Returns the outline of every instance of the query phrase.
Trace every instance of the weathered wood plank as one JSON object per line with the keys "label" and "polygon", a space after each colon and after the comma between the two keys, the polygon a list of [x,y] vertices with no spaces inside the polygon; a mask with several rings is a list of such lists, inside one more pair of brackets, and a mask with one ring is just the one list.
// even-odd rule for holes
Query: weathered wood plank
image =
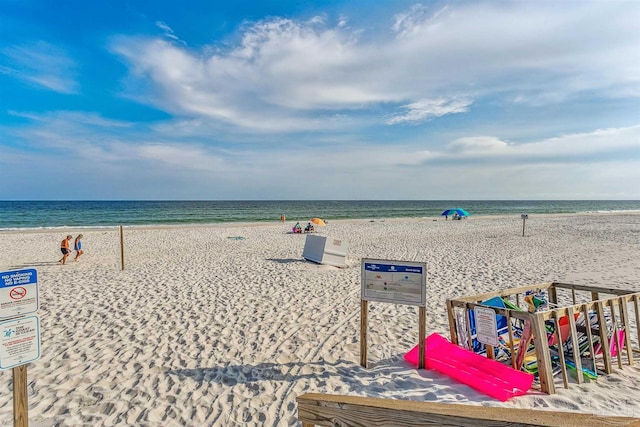
{"label": "weathered wood plank", "polygon": [[560,364],[563,382],[565,389],[568,389],[569,385],[568,380],[568,375],[566,367],[565,358],[563,348],[563,344],[560,325],[559,324],[560,317],[559,310],[553,310],[554,316],[554,325],[557,343],[558,349],[558,353]]}
{"label": "weathered wood plank", "polygon": [[14,427],[28,427],[28,406],[27,383],[27,364],[12,368],[13,386],[13,399],[14,421]]}
{"label": "weathered wood plank", "polygon": [[599,416],[594,414],[573,413],[514,408],[490,407],[374,398],[351,396],[327,395],[310,393],[298,397],[298,419],[304,426],[311,425],[353,427],[402,426],[486,426],[546,426],[557,427],[578,426],[582,427],[627,426],[640,426],[640,418]]}
{"label": "weathered wood plank", "polygon": [[[629,365],[634,365],[632,347],[630,333],[631,332],[629,319],[628,312],[627,302],[620,299],[619,304],[622,321],[625,333],[625,346]],[[640,326],[636,325],[637,329]]]}
{"label": "weathered wood plank", "polygon": [[616,351],[616,355],[619,368],[622,369],[622,362],[620,342],[618,338],[618,331],[619,331],[614,301],[610,299],[608,303],[610,310],[611,319],[613,324],[613,331],[612,338],[614,347]]}
{"label": "weathered wood plank", "polygon": [[604,363],[604,369],[607,374],[612,374],[611,355],[609,351],[609,343],[607,335],[607,325],[604,313],[604,306],[601,300],[596,302],[596,308],[599,326],[600,337],[601,353],[603,357]]}
{"label": "weathered wood plank", "polygon": [[570,327],[570,334],[573,352],[573,361],[576,367],[576,376],[578,384],[582,384],[584,381],[582,370],[582,364],[578,342],[577,333],[574,315],[573,307],[567,307],[568,314],[568,318]]}
{"label": "weathered wood plank", "polygon": [[512,288],[507,290],[495,291],[472,296],[468,297],[459,297],[455,299],[455,301],[468,302],[475,302],[489,299],[497,296],[502,297],[507,297],[511,295],[523,293],[530,290],[541,289],[547,289],[552,286],[552,282],[546,282],[548,283],[543,283]]}
{"label": "weathered wood plank", "polygon": [[541,312],[531,315],[531,324],[537,361],[540,386],[542,392],[550,394],[555,394],[555,385],[553,379],[553,375],[549,348],[546,331],[543,319]]}
{"label": "weathered wood plank", "polygon": [[361,308],[360,325],[361,329],[360,340],[360,365],[366,369],[368,365],[367,343],[368,337],[368,301],[364,300],[361,300]]}
{"label": "weathered wood plank", "polygon": [[[628,290],[624,290],[612,288],[603,287],[587,285],[568,284],[564,283],[557,282],[553,282],[554,287],[568,289],[572,289],[582,291],[589,291],[593,293],[604,293],[614,295],[623,295],[633,293]],[[596,299],[600,299],[597,296]]]}
{"label": "weathered wood plank", "polygon": [[458,340],[456,327],[455,320],[455,311],[450,299],[447,299],[446,303],[448,318],[450,333],[450,341],[455,344],[458,344]]}

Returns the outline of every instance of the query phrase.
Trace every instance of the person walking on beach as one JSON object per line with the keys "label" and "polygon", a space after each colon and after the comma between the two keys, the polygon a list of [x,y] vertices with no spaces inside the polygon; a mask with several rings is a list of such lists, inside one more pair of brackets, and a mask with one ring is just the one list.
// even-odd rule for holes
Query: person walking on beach
{"label": "person walking on beach", "polygon": [[82,241],[80,240],[84,237],[82,236],[84,235],[80,234],[76,237],[74,244],[74,250],[76,251],[76,255],[73,261],[77,261],[79,257],[83,254],[82,245]]}
{"label": "person walking on beach", "polygon": [[286,219],[285,215],[283,214],[281,214],[281,219],[280,217],[281,223],[284,223]]}
{"label": "person walking on beach", "polygon": [[73,236],[69,235],[61,242],[61,251],[63,255],[63,257],[58,261],[64,265],[65,265],[67,257],[69,256],[70,252],[69,243]]}

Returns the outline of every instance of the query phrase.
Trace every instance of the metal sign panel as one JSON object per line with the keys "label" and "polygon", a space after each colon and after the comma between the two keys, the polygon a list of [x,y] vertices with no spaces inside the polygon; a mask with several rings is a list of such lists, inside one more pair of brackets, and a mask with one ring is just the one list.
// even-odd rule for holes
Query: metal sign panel
{"label": "metal sign panel", "polygon": [[37,280],[37,273],[35,269],[24,269],[26,270],[9,271],[0,273],[0,320],[37,312],[39,308],[39,302]]}
{"label": "metal sign panel", "polygon": [[426,281],[427,267],[426,263],[368,259],[362,259],[362,283],[361,296],[362,300],[394,303],[424,307],[426,303]]}
{"label": "metal sign panel", "polygon": [[6,370],[32,362],[40,358],[40,321],[38,315],[34,315],[0,322],[0,370]]}

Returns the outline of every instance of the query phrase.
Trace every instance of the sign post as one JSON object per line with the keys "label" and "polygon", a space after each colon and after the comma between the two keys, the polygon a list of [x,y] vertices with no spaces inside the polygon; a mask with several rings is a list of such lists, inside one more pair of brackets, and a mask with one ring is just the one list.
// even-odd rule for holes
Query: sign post
{"label": "sign post", "polygon": [[362,282],[361,293],[361,355],[360,362],[363,367],[367,368],[368,308],[368,301],[374,301],[419,306],[419,369],[424,369],[426,329],[426,279],[427,267],[426,263],[367,259],[363,259],[361,269]]}
{"label": "sign post", "polygon": [[124,242],[123,231],[123,227],[121,224],[119,227],[120,234],[120,238],[121,258],[121,268],[123,272],[125,268],[124,253]]}
{"label": "sign post", "polygon": [[525,223],[528,218],[528,214],[521,214],[521,218],[523,221],[522,237],[525,237]]}
{"label": "sign post", "polygon": [[37,281],[37,271],[34,269],[0,272],[0,370],[13,369],[14,427],[28,427],[27,364],[40,358],[40,319],[36,313],[39,308],[39,301]]}

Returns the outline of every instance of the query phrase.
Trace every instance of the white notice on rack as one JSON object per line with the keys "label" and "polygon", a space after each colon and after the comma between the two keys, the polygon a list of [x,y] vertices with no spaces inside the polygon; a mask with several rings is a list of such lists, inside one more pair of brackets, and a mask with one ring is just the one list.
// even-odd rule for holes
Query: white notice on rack
{"label": "white notice on rack", "polygon": [[474,309],[477,337],[478,342],[493,346],[498,346],[498,340],[496,316],[495,312],[490,308],[476,306]]}

